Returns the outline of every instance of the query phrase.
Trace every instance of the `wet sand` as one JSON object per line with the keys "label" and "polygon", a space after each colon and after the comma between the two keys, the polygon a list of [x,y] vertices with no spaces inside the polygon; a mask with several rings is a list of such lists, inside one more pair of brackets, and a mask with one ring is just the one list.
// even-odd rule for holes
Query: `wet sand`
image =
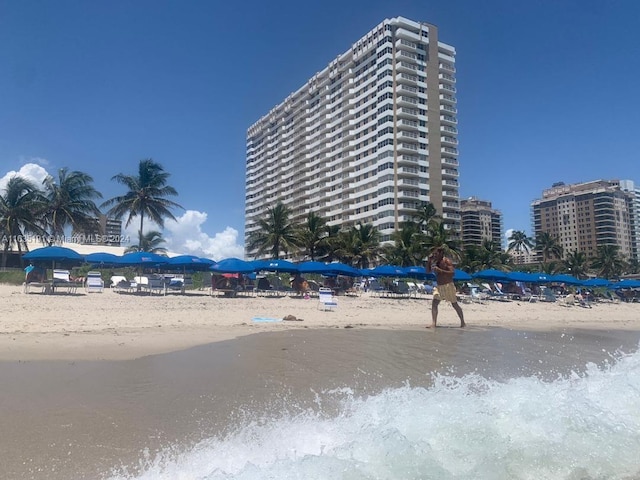
{"label": "wet sand", "polygon": [[113,466],[128,465],[134,470],[146,448],[151,456],[166,446],[186,446],[212,435],[221,435],[248,419],[273,418],[311,408],[334,414],[337,397],[326,392],[348,386],[356,395],[370,395],[389,387],[430,385],[433,373],[461,375],[474,372],[498,380],[533,375],[551,379],[574,370],[581,371],[588,362],[606,363],[616,351],[634,352],[640,340],[640,331],[581,329],[555,329],[551,331],[518,330],[505,328],[471,326],[466,329],[441,327],[434,331],[416,327],[393,330],[354,328],[298,329],[249,335],[179,351],[124,361],[46,361],[0,362],[0,412],[1,450],[0,479],[105,479]]}

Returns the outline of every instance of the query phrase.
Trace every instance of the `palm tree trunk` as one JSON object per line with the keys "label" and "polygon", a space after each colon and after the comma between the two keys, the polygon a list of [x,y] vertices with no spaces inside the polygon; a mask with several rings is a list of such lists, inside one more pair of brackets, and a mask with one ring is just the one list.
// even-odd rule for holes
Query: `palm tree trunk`
{"label": "palm tree trunk", "polygon": [[144,214],[142,211],[141,214],[140,226],[139,235],[139,243],[138,243],[140,251],[141,250],[143,250],[143,228]]}

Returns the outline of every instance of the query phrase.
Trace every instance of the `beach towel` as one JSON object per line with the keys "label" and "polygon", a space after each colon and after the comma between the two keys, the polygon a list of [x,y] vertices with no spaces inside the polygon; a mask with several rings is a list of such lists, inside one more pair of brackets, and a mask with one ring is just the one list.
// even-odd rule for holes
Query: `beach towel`
{"label": "beach towel", "polygon": [[253,316],[252,321],[258,323],[270,323],[281,322],[282,318],[259,317],[254,317]]}

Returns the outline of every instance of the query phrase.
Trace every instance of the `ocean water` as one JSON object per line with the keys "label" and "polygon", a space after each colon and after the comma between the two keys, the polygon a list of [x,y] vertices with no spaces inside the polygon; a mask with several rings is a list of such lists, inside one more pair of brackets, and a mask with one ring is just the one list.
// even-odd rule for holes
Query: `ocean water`
{"label": "ocean water", "polygon": [[436,373],[428,386],[415,387],[408,384],[369,395],[356,394],[349,387],[316,392],[315,408],[285,408],[280,415],[259,415],[249,411],[223,436],[213,436],[187,448],[176,445],[157,454],[145,453],[132,474],[122,467],[104,477],[114,480],[346,479],[635,479],[640,478],[640,352],[630,354],[617,353],[601,364],[589,363],[563,374],[527,375],[498,380],[473,373],[458,376]]}

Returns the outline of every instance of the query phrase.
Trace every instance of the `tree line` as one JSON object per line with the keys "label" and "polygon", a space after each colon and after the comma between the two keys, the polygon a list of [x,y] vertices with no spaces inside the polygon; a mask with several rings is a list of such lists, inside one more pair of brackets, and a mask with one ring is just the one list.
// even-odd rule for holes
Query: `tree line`
{"label": "tree line", "polygon": [[[543,231],[534,240],[521,231],[514,231],[510,237],[507,252],[498,243],[487,241],[478,246],[463,246],[457,237],[440,218],[433,204],[425,202],[415,210],[410,221],[403,222],[388,243],[381,244],[381,235],[374,225],[361,223],[344,228],[330,224],[324,219],[311,211],[302,224],[293,224],[289,207],[279,203],[268,209],[266,215],[257,222],[256,229],[247,235],[247,250],[256,256],[268,256],[275,259],[285,256],[300,260],[340,261],[357,268],[367,268],[382,263],[403,266],[421,265],[434,249],[442,247],[461,269],[471,273],[486,269],[539,271],[551,274],[568,273],[582,279],[591,273],[608,279],[640,271],[637,260],[624,260],[615,244],[598,246],[596,257],[588,258],[584,252],[572,251],[565,255],[558,239]],[[5,190],[0,193],[0,236],[2,251],[2,268],[6,266],[8,252],[16,250],[21,255],[28,251],[27,238],[32,235],[42,238],[44,244],[53,244],[69,227],[73,231],[97,231],[97,215],[104,209],[107,216],[125,221],[125,228],[139,218],[138,243],[129,247],[126,251],[145,251],[164,252],[162,234],[158,231],[143,233],[144,222],[147,218],[162,228],[166,219],[175,220],[172,210],[184,208],[171,199],[179,194],[168,183],[170,175],[160,164],[149,158],[139,161],[137,175],[116,174],[111,179],[126,188],[124,193],[97,204],[103,195],[93,187],[93,178],[84,172],[59,169],[57,179],[49,175],[39,186],[17,175],[9,179]],[[536,251],[543,260],[538,264],[515,266],[511,252]]]}
{"label": "tree line", "polygon": [[[416,209],[410,221],[402,223],[400,227],[392,236],[390,243],[380,244],[381,237],[374,225],[359,223],[343,229],[338,226],[329,225],[327,221],[313,212],[309,213],[303,223],[295,224],[290,220],[291,210],[281,203],[268,209],[265,216],[257,221],[256,228],[247,235],[247,249],[256,256],[268,256],[275,259],[285,256],[298,261],[317,260],[328,262],[336,260],[358,268],[366,268],[383,263],[405,267],[419,265],[438,247],[442,247],[448,256],[452,257],[459,268],[471,273],[487,269],[496,269],[506,271],[519,270],[552,274],[566,273],[585,279],[589,274],[609,278],[618,277],[625,273],[638,273],[638,261],[621,259],[618,246],[606,245],[598,247],[596,258],[588,258],[584,252],[568,252],[566,258],[558,239],[543,231],[534,240],[521,231],[514,231],[509,238],[507,252],[498,243],[486,240],[480,245],[463,246],[457,237],[442,221],[432,203],[426,202]],[[511,251],[530,253],[535,250],[542,258],[542,262],[526,265],[515,265]]]}
{"label": "tree line", "polygon": [[98,230],[98,217],[103,207],[108,217],[120,220],[126,218],[125,227],[129,226],[135,219],[139,219],[138,244],[130,246],[126,251],[150,251],[162,243],[161,233],[156,231],[143,233],[144,221],[147,217],[162,228],[166,219],[176,220],[171,210],[183,208],[169,198],[178,195],[176,190],[168,184],[169,173],[158,163],[148,158],[139,162],[137,175],[117,174],[111,179],[125,187],[125,193],[106,200],[99,207],[97,203],[103,196],[94,186],[92,177],[83,172],[61,168],[56,178],[49,174],[40,185],[18,175],[10,178],[4,191],[0,193],[0,244],[2,248],[2,268],[6,266],[9,251],[16,249],[20,256],[28,251],[28,237],[36,237],[46,244],[61,243],[66,231],[93,232]]}

